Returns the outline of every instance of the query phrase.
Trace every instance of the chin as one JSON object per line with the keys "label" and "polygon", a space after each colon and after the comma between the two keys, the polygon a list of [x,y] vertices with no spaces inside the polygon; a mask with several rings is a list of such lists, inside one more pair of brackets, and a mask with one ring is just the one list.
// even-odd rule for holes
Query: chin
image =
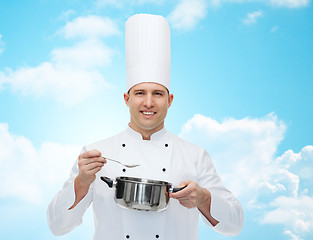
{"label": "chin", "polygon": [[144,130],[149,131],[160,128],[161,125],[149,125],[143,124],[139,127]]}

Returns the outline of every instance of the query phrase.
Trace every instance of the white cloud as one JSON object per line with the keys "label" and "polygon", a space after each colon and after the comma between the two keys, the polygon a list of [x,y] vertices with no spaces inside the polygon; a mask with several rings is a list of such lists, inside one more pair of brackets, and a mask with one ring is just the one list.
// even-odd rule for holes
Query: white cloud
{"label": "white cloud", "polygon": [[271,0],[270,2],[273,6],[278,7],[297,8],[305,7],[309,6],[310,0]]}
{"label": "white cloud", "polygon": [[[196,0],[178,0],[177,4],[173,10],[167,17],[168,21],[174,28],[188,30],[192,29],[199,23],[201,19],[205,18],[207,13],[207,6],[215,7],[215,8],[220,6],[224,3],[238,3],[240,4],[254,2],[262,2],[267,5],[269,4],[275,7],[300,8],[309,6],[310,0],[260,0]],[[96,0],[95,5],[100,8],[108,6],[113,6],[119,8],[127,7],[130,5],[157,4],[164,4],[164,0],[133,0],[125,2],[121,2],[116,0]],[[257,18],[261,17],[264,14],[260,11],[248,14],[247,18],[243,22],[248,25],[255,23]]]}
{"label": "white cloud", "polygon": [[194,28],[197,23],[206,16],[207,6],[206,1],[202,0],[181,0],[175,8],[169,15],[167,18],[169,22],[174,28],[181,29],[186,29],[188,30]]}
{"label": "white cloud", "polygon": [[291,169],[292,171],[293,172],[297,174],[302,180],[309,180],[313,179],[313,146],[309,145],[303,148],[299,153],[295,153],[291,150],[286,151],[283,155],[277,158],[276,160],[279,164],[285,168]]}
{"label": "white cloud", "polygon": [[284,232],[292,239],[301,239],[307,233],[313,233],[313,197],[311,192],[313,180],[313,146],[310,145],[303,148],[299,153],[295,153],[291,150],[287,151],[279,157],[274,160],[277,166],[293,175],[294,180],[294,187],[293,191],[298,191],[290,196],[279,196],[269,203],[268,211],[265,213],[261,222],[265,224],[283,224],[288,229]]}
{"label": "white cloud", "polygon": [[257,19],[263,16],[263,12],[261,11],[255,11],[251,13],[248,13],[246,17],[243,21],[244,24],[247,25],[255,24]]}
{"label": "white cloud", "polygon": [[71,9],[67,10],[62,12],[62,13],[57,19],[61,21],[65,21],[63,20],[68,21],[72,16],[76,15],[76,11],[74,10]]}
{"label": "white cloud", "polygon": [[103,37],[119,34],[119,31],[115,25],[110,19],[93,16],[82,18],[81,16],[66,24],[58,33],[68,39],[79,39],[79,41],[69,47],[57,48],[51,51],[51,60],[42,63],[35,67],[24,66],[14,70],[7,68],[2,72],[0,72],[0,84],[9,88],[15,92],[20,93],[25,96],[46,97],[51,97],[62,103],[69,105],[75,104],[110,86],[105,80],[101,72],[103,68],[111,63],[114,51],[103,42]]}
{"label": "white cloud", "polygon": [[262,224],[280,224],[284,226],[285,230],[284,234],[289,236],[292,239],[301,239],[301,237],[313,233],[313,198],[311,193],[313,178],[313,146],[306,146],[299,153],[295,153],[291,150],[287,151],[279,157],[275,157],[277,147],[283,139],[286,129],[285,124],[277,119],[275,115],[271,114],[263,118],[255,119],[250,118],[238,119],[227,119],[222,122],[197,114],[183,126],[180,136],[187,140],[204,147],[210,154],[216,166],[217,170],[222,177],[225,185],[239,197],[243,202],[247,211],[246,215],[253,215],[257,217]]}
{"label": "white cloud", "polygon": [[68,178],[70,169],[74,162],[80,151],[80,147],[72,145],[62,145],[55,143],[44,142],[39,149],[35,148],[31,141],[23,136],[18,136],[9,132],[8,125],[5,123],[0,123],[0,171],[1,179],[5,180],[5,184],[1,184],[0,189],[0,199],[8,199],[15,198],[29,203],[38,204],[43,202],[48,195],[54,194],[62,187],[64,180]]}
{"label": "white cloud", "polygon": [[51,54],[52,56],[52,62],[56,64],[54,65],[59,68],[70,69],[96,69],[110,64],[113,53],[113,50],[112,50],[102,42],[98,40],[87,40],[78,43],[70,47],[58,48],[54,49]]}
{"label": "white cloud", "polygon": [[302,238],[301,238],[289,230],[285,230],[284,233],[286,235],[290,237],[290,240],[302,240]]}
{"label": "white cloud", "polygon": [[279,7],[286,8],[284,7],[291,8],[297,8],[308,7],[310,3],[310,0],[269,0],[271,1],[264,0],[258,1],[260,0],[211,0],[209,1],[212,6],[217,7],[223,4],[224,3],[230,2],[231,3],[237,3],[241,4],[244,3],[259,2],[263,2],[263,3],[268,5],[268,4],[274,7]]}
{"label": "white cloud", "polygon": [[279,197],[274,200],[270,203],[270,207],[275,209],[270,210],[266,213],[260,223],[267,224],[280,224],[284,225],[290,234],[299,238],[309,232],[313,233],[313,197],[304,195],[299,197]]}
{"label": "white cloud", "polygon": [[105,37],[112,36],[120,34],[120,33],[117,26],[116,25],[110,18],[91,15],[92,16],[84,17],[79,17],[70,22],[67,23],[60,31],[60,32],[66,39],[81,38],[87,39],[94,38]]}
{"label": "white cloud", "polygon": [[[234,119],[227,119],[220,123],[213,119],[200,115],[196,115],[185,124],[180,134],[180,136],[204,147],[210,154],[214,160],[218,171],[221,172],[226,183],[235,193],[257,197],[258,189],[263,188],[265,183],[270,185],[267,172],[272,171],[269,166],[272,161],[278,145],[283,139],[286,128],[285,124],[277,119],[275,115],[271,114],[261,119],[254,119],[246,118],[238,120]],[[275,184],[274,188],[279,188]]]}

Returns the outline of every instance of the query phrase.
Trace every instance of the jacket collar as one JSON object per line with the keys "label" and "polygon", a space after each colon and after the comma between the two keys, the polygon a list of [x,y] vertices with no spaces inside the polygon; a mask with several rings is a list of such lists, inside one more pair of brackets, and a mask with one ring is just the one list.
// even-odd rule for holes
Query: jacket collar
{"label": "jacket collar", "polygon": [[[150,141],[157,141],[162,139],[165,135],[167,131],[166,130],[164,126],[162,129],[156,132],[151,135]],[[127,130],[126,131],[128,136],[132,137],[133,138],[139,140],[148,141],[150,140],[144,140],[142,139],[142,135],[138,132],[134,130],[130,127],[128,126]]]}

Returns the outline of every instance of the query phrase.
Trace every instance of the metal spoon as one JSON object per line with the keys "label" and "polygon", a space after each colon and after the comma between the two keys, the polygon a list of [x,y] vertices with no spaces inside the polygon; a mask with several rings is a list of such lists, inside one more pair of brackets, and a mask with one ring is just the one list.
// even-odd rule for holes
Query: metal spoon
{"label": "metal spoon", "polygon": [[104,158],[107,160],[115,162],[121,164],[123,166],[127,167],[128,168],[132,168],[140,166],[141,165],[135,164],[132,165],[124,164],[116,160],[112,159],[102,156]]}

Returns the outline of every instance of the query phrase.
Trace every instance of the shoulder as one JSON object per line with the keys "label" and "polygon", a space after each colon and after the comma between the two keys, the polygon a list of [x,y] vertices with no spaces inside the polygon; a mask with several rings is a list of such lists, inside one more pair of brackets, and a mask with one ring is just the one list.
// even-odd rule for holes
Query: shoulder
{"label": "shoulder", "polygon": [[196,172],[198,173],[202,172],[204,167],[209,167],[213,166],[211,158],[207,151],[203,148],[184,139],[171,133],[168,133],[173,142],[173,158],[179,159],[181,163],[183,160],[185,165],[190,167],[194,167]]}
{"label": "shoulder", "polygon": [[199,146],[187,141],[184,139],[168,131],[167,132],[167,133],[170,139],[173,140],[174,144],[174,146],[179,147],[186,150],[186,151],[190,151],[194,152],[203,153],[203,151],[206,151],[203,148]]}
{"label": "shoulder", "polygon": [[120,142],[120,140],[125,133],[125,131],[123,131],[115,135],[109,137],[105,139],[99,140],[89,144],[85,145],[84,148],[87,151],[93,149],[101,149],[105,147],[106,148],[113,146]]}

